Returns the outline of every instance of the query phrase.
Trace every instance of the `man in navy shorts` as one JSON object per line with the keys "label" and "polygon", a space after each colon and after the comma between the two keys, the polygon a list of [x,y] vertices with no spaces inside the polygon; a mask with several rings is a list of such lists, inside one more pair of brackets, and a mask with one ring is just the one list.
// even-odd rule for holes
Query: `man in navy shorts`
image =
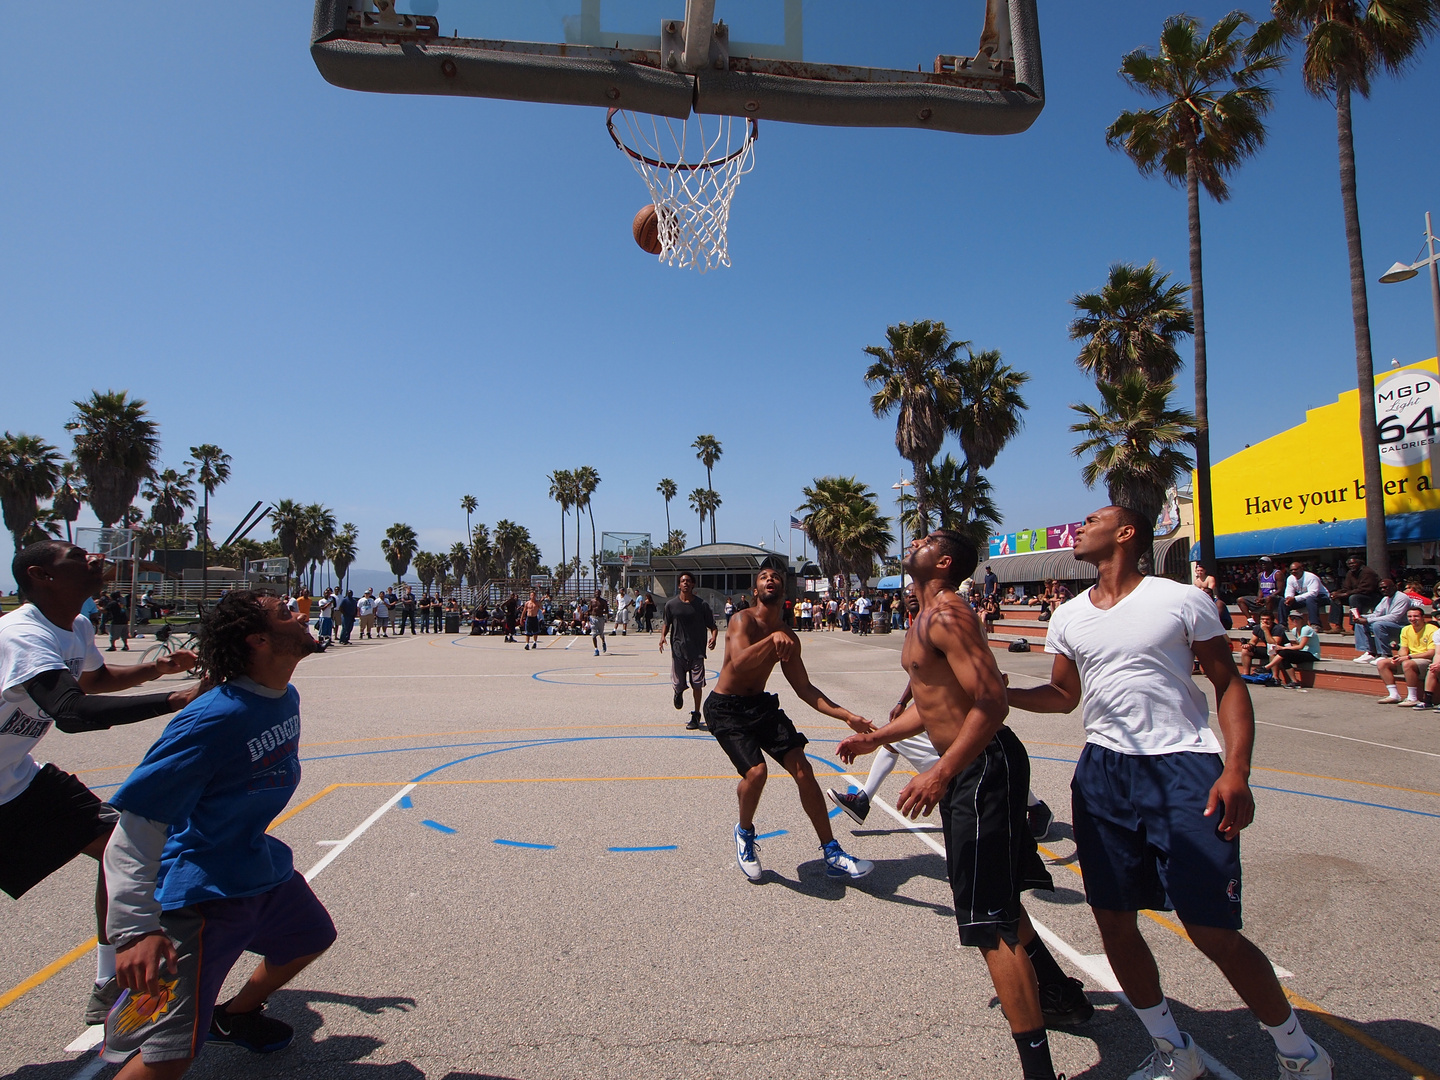
{"label": "man in navy shorts", "polygon": [[[1087,737],[1072,783],[1074,834],[1086,891],[1113,971],[1154,1042],[1154,1051],[1129,1080],[1191,1080],[1206,1073],[1199,1046],[1178,1028],[1163,994],[1153,956],[1138,928],[1139,909],[1175,910],[1193,943],[1215,964],[1274,1039],[1280,1076],[1328,1080],[1334,1075],[1330,1056],[1305,1034],[1263,952],[1242,935],[1239,833],[1253,820],[1254,804],[1248,781],[1254,734],[1253,708],[1211,597],[1191,586],[1140,574],[1138,560],[1154,546],[1150,519],[1132,509],[1110,506],[1090,514],[1076,535],[1073,554],[1098,568],[1097,585],[1054,612],[1045,647],[1055,657],[1049,684],[1009,691],[1010,705],[1033,712],[1068,713],[1081,705]],[[1191,676],[1194,659],[1214,686],[1225,751],[1208,724],[1208,703]]]}
{"label": "man in navy shorts", "polygon": [[[318,650],[307,626],[274,597],[237,590],[226,595],[207,617],[200,644],[201,664],[219,684],[180,712],[111,800],[121,816],[104,854],[110,902],[107,927],[117,949],[117,980],[123,991],[106,1019],[104,1059],[124,1063],[117,1080],[173,1080],[183,1074],[207,1041],[228,1042],[261,1054],[283,1049],[294,1036],[289,1024],[263,1014],[266,1000],[327,949],[337,936],[330,916],[293,865],[292,851],[265,831],[299,785],[299,698],[289,679],[300,660]],[[229,971],[245,950],[261,954],[261,962],[236,997],[215,1004]]]}

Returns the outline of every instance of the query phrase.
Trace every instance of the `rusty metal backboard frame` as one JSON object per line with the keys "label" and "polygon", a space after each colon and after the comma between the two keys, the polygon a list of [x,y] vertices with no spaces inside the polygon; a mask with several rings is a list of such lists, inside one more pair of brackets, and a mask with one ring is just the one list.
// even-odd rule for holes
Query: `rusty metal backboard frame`
{"label": "rusty metal backboard frame", "polygon": [[970,134],[1001,135],[1026,131],[1043,109],[1045,98],[1036,0],[1007,0],[1013,60],[939,55],[931,72],[816,64],[791,59],[728,55],[720,24],[712,51],[715,62],[691,74],[666,68],[667,44],[658,49],[521,42],[440,36],[435,17],[355,11],[347,0],[315,0],[311,54],[323,78],[339,87],[368,92],[482,97],[623,109],[683,119],[695,112],[829,126],[918,128]]}

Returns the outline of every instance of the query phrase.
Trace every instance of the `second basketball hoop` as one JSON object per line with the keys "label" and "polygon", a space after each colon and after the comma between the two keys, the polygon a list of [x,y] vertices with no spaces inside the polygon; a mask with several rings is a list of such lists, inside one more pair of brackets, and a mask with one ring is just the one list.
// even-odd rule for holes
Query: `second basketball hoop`
{"label": "second basketball hoop", "polygon": [[[730,266],[727,238],[729,208],[741,178],[754,166],[753,149],[759,131],[756,119],[694,114],[683,120],[610,108],[606,126],[617,147],[627,154],[648,188],[653,206],[658,253],[649,242],[640,245],[673,267],[693,267],[702,273],[719,266]],[[636,219],[636,240],[641,243],[640,220]],[[624,131],[616,129],[618,116]]]}

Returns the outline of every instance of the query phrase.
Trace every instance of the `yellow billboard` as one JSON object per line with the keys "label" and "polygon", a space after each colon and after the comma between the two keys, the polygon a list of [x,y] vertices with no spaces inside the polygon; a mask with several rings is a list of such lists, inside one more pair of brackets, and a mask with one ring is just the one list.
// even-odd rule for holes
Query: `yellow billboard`
{"label": "yellow billboard", "polygon": [[[1308,546],[1303,537],[1336,536],[1339,530],[1313,531],[1303,527],[1365,519],[1366,496],[1359,431],[1358,390],[1343,392],[1334,403],[1307,410],[1305,422],[1249,447],[1212,466],[1212,497],[1216,537],[1302,527],[1287,539],[1295,550]],[[1380,437],[1386,516],[1440,510],[1440,492],[1436,488],[1436,470],[1440,463],[1440,365],[1433,359],[1384,372],[1375,378],[1377,421]]]}

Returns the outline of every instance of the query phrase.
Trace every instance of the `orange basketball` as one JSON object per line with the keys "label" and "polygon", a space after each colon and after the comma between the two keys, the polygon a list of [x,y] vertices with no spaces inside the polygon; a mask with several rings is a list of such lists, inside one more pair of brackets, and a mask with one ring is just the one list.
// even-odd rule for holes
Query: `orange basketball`
{"label": "orange basketball", "polygon": [[659,237],[658,212],[654,204],[648,204],[639,210],[633,221],[633,235],[636,243],[643,250],[652,255],[660,255],[664,249]]}

